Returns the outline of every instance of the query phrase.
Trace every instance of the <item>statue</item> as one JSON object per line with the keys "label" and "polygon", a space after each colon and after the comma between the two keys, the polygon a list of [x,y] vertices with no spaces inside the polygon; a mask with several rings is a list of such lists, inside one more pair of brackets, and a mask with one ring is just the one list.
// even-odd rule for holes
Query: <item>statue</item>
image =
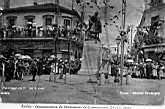
{"label": "statue", "polygon": [[87,38],[91,37],[89,38],[95,39],[99,41],[100,41],[99,34],[100,33],[102,32],[102,27],[100,19],[98,16],[98,12],[96,11],[94,15],[90,17],[89,21],[89,25],[87,31],[89,34],[88,35],[89,37]]}

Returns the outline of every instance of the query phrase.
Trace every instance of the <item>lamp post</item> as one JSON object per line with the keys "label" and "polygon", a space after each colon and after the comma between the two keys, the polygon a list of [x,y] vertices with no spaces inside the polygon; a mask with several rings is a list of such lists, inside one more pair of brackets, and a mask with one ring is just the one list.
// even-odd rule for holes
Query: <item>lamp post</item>
{"label": "lamp post", "polygon": [[120,32],[121,38],[121,59],[120,63],[121,61],[120,66],[120,80],[121,78],[120,85],[124,84],[123,83],[123,76],[124,68],[123,70],[124,66],[124,43],[126,35],[125,29],[126,17],[126,3],[127,5],[126,0],[122,0],[122,31]]}
{"label": "lamp post", "polygon": [[57,75],[56,74],[57,70],[56,72],[57,60],[57,42],[59,35],[59,22],[58,24],[59,20],[60,11],[59,6],[59,0],[58,0],[55,2],[57,5],[57,15],[56,19],[57,27],[57,33],[55,37],[54,38],[54,45],[55,43],[54,49],[55,53],[54,51],[55,55],[55,67],[54,80],[54,84],[56,81],[56,77]]}
{"label": "lamp post", "polygon": [[[120,35],[119,37],[118,35],[116,39],[117,49],[117,64],[120,64],[118,63],[119,61],[119,45],[121,41]],[[114,82],[119,82],[119,78],[118,71],[116,73]]]}

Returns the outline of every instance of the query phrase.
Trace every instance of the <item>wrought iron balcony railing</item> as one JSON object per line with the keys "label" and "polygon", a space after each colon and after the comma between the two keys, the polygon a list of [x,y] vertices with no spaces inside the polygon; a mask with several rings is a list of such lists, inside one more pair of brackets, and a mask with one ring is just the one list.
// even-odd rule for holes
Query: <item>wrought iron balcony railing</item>
{"label": "wrought iron balcony railing", "polygon": [[32,39],[40,39],[53,38],[51,39],[58,38],[67,40],[69,39],[75,41],[82,42],[83,40],[82,36],[81,38],[81,33],[79,32],[67,32],[59,31],[61,32],[54,31],[44,30],[40,31],[32,30],[21,30],[23,31],[19,30],[15,31],[16,30],[8,30],[4,31],[0,30],[0,39],[29,39],[27,38]]}

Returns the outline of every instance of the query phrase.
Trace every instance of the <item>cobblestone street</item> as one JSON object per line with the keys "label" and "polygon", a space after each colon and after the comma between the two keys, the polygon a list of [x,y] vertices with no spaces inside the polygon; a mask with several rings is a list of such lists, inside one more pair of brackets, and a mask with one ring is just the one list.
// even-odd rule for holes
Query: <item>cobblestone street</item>
{"label": "cobblestone street", "polygon": [[66,104],[105,104],[109,105],[116,104],[120,104],[141,105],[160,105],[164,102],[165,88],[165,80],[155,80],[139,79],[131,78],[128,85],[123,84],[122,86],[117,83],[112,82],[115,78],[111,77],[109,83],[104,85],[100,86],[97,85],[95,79],[92,77],[93,82],[87,82],[89,78],[89,76],[81,75],[69,75],[67,78],[67,84],[64,84],[64,80],[61,80],[57,79],[56,83],[47,81],[49,80],[49,76],[47,75],[43,75],[39,77],[38,76],[36,82],[27,81],[32,77],[27,76],[21,81],[13,80],[10,82],[6,82],[4,87],[3,88],[3,92],[1,89],[1,94],[2,102],[5,103],[45,103]]}

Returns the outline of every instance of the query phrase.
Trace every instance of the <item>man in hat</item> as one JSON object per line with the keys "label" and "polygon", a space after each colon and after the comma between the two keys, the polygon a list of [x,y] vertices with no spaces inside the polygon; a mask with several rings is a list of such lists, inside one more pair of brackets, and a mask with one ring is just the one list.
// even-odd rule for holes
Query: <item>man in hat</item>
{"label": "man in hat", "polygon": [[148,61],[147,65],[146,66],[146,73],[147,79],[151,79],[152,75],[152,66],[151,61]]}
{"label": "man in hat", "polygon": [[37,67],[36,61],[32,61],[31,65],[30,66],[30,72],[32,75],[32,79],[29,81],[36,81],[35,76],[36,78],[37,70],[38,70]]}
{"label": "man in hat", "polygon": [[67,59],[63,62],[63,70],[61,74],[60,72],[60,79],[63,79],[63,75],[65,75],[68,71],[69,73],[69,63]]}
{"label": "man in hat", "polygon": [[61,74],[63,66],[63,60],[61,59],[59,59],[58,64],[58,73]]}

